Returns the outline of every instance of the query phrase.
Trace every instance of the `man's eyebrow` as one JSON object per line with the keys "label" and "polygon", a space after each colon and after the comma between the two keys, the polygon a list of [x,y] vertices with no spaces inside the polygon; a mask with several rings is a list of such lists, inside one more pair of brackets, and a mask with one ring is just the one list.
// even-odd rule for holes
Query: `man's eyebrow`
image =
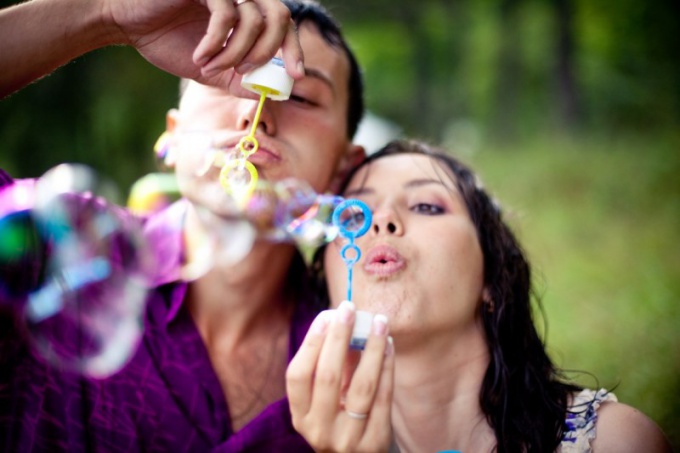
{"label": "man's eyebrow", "polygon": [[305,76],[314,78],[319,80],[326,84],[335,93],[335,86],[332,80],[325,74],[317,69],[305,67]]}

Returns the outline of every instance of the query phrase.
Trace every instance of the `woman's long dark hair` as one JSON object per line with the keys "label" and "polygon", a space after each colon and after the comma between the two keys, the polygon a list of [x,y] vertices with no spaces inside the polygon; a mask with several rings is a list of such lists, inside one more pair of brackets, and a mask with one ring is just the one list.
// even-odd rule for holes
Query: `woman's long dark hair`
{"label": "woman's long dark hair", "polygon": [[[548,356],[534,324],[531,300],[541,309],[541,304],[532,287],[530,266],[521,247],[513,233],[503,220],[500,208],[484,189],[471,169],[442,150],[418,141],[397,140],[390,143],[379,151],[371,155],[348,175],[346,184],[359,168],[385,156],[404,154],[420,154],[432,157],[455,176],[454,181],[464,200],[477,232],[484,259],[484,286],[490,299],[489,303],[479,304],[490,356],[490,362],[483,380],[480,396],[481,408],[495,433],[498,452],[550,452],[555,450],[562,439],[569,394],[581,388],[567,382]],[[322,271],[322,253],[317,253],[313,268],[317,270],[319,290],[322,298],[328,298]]]}

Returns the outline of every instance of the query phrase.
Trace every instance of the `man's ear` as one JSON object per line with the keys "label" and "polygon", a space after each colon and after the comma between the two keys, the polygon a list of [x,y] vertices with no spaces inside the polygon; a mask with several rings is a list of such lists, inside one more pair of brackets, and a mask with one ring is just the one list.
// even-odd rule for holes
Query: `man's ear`
{"label": "man's ear", "polygon": [[175,157],[172,152],[171,146],[170,146],[172,134],[175,130],[179,113],[177,109],[170,109],[166,115],[166,129],[157,140],[154,146],[154,151],[159,159],[162,159],[165,166],[169,168],[173,168],[175,164]]}
{"label": "man's ear", "polygon": [[329,186],[329,190],[333,193],[338,193],[341,185],[351,170],[360,164],[366,157],[366,153],[364,147],[362,146],[350,143],[347,150],[340,159],[336,172]]}
{"label": "man's ear", "polygon": [[170,109],[166,114],[166,132],[170,133],[174,132],[177,123],[177,119],[179,115],[179,111],[176,109]]}

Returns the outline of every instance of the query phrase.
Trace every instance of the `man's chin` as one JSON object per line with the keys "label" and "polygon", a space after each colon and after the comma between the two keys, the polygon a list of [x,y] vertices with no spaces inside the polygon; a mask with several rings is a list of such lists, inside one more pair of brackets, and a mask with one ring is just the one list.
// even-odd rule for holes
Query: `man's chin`
{"label": "man's chin", "polygon": [[193,191],[192,194],[186,197],[191,203],[198,207],[209,210],[213,214],[227,219],[243,217],[243,212],[239,209],[235,199],[224,191],[224,189],[218,184],[210,184],[202,187],[198,190]]}

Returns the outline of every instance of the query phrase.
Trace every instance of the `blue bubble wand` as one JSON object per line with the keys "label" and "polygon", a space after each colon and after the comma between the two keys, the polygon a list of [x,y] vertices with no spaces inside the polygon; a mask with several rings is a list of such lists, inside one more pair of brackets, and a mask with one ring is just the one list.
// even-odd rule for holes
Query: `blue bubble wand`
{"label": "blue bubble wand", "polygon": [[[372,213],[365,203],[356,199],[346,199],[335,208],[332,218],[333,223],[338,229],[340,235],[349,241],[341,250],[340,254],[348,270],[347,297],[348,301],[352,302],[352,289],[353,267],[355,263],[359,261],[361,254],[359,247],[354,242],[355,239],[364,235],[369,229],[372,222]],[[356,211],[357,207],[360,211],[360,213]]]}

